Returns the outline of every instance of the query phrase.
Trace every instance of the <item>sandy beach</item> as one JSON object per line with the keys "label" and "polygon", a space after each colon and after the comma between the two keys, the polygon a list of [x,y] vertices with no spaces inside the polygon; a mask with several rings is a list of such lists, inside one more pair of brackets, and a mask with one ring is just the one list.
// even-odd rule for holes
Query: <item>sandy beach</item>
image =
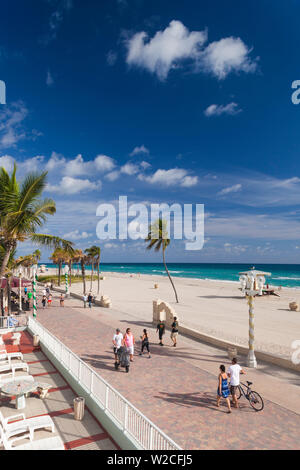
{"label": "sandy beach", "polygon": [[[106,278],[100,281],[100,295],[108,295],[112,302],[112,309],[127,313],[141,321],[152,322],[152,300],[160,299],[169,303],[174,307],[180,322],[201,332],[244,345],[248,345],[248,305],[240,291],[238,282],[204,280],[178,277],[174,278],[180,304],[176,304],[173,291],[168,278],[164,276],[129,274],[107,272],[102,275]],[[270,296],[255,297],[255,341],[257,349],[281,355],[289,358],[291,354],[291,343],[296,339],[300,339],[300,312],[291,312],[288,307],[289,302],[300,299],[300,290],[284,288],[280,292],[280,297]],[[82,283],[72,283],[71,292],[82,294]],[[97,295],[97,280],[94,280],[92,294]],[[47,274],[56,273],[50,267]],[[90,282],[87,280],[87,290],[90,291]],[[155,282],[159,285],[159,289],[154,289]]]}

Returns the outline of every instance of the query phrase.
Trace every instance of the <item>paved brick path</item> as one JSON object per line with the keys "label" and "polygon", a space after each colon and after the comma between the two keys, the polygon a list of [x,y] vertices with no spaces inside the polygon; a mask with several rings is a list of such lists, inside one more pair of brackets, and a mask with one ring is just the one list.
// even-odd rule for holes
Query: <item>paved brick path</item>
{"label": "paved brick path", "polygon": [[[80,301],[73,299],[67,300],[65,309],[59,307],[58,294],[54,294],[52,307],[44,310],[38,309],[38,320],[93,368],[142,412],[181,446],[186,449],[300,449],[300,421],[298,412],[299,406],[299,379],[294,375],[291,379],[295,384],[286,386],[278,373],[278,377],[265,373],[269,371],[248,371],[249,380],[255,379],[255,385],[261,383],[274,399],[268,401],[269,396],[264,394],[261,388],[255,386],[265,397],[265,409],[261,412],[254,412],[247,401],[241,400],[241,410],[233,410],[231,415],[226,414],[225,402],[219,409],[215,407],[218,369],[220,363],[228,364],[228,360],[220,350],[180,337],[177,349],[170,346],[169,333],[165,337],[166,346],[162,347],[157,344],[157,337],[153,327],[125,313],[101,308],[83,309]],[[128,375],[122,370],[116,372],[113,367],[112,336],[116,327],[124,331],[127,326],[131,327],[137,341],[136,354],[139,350],[141,330],[146,327],[150,333],[152,358],[135,356]],[[276,403],[276,399],[283,392],[292,397],[285,407]]]}

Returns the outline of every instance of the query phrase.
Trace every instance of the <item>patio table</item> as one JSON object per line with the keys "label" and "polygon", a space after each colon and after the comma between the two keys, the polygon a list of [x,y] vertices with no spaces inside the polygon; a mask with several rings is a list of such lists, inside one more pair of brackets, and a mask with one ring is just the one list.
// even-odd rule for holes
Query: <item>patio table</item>
{"label": "patio table", "polygon": [[1,387],[1,393],[7,395],[12,396],[16,396],[16,409],[24,409],[26,406],[25,395],[30,392],[37,388],[37,382],[31,382],[24,380],[14,380],[9,382]]}

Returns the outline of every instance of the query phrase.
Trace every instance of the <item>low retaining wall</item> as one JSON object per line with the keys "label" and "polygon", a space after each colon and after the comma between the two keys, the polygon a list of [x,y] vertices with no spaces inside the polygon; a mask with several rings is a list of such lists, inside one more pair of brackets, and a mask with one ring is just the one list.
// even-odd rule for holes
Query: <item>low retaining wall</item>
{"label": "low retaining wall", "polygon": [[[248,356],[248,348],[244,346],[235,343],[220,339],[216,337],[205,334],[180,324],[179,329],[179,333],[190,338],[197,340],[227,351],[229,347],[233,347],[237,349],[238,353],[244,355]],[[271,354],[260,350],[256,350],[255,353],[256,358],[259,360],[279,366],[284,368],[289,369],[300,372],[300,365],[295,364],[290,360],[277,355]],[[154,319],[152,324],[158,324]],[[165,326],[169,329],[168,325]]]}

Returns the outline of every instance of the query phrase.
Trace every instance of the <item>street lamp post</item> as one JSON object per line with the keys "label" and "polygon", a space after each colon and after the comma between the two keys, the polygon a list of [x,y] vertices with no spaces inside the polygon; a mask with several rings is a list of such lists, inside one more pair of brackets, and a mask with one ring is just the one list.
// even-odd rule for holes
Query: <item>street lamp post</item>
{"label": "street lamp post", "polygon": [[68,298],[69,296],[69,281],[68,276],[69,270],[69,266],[66,265],[65,268],[65,297]]}
{"label": "street lamp post", "polygon": [[254,350],[254,296],[258,295],[262,295],[263,288],[265,281],[265,276],[269,276],[272,274],[252,269],[245,272],[239,273],[240,277],[241,287],[242,293],[244,293],[246,297],[249,308],[249,345],[248,360],[247,360],[249,368],[257,368],[257,363]]}
{"label": "street lamp post", "polygon": [[19,274],[19,313],[23,312],[22,311],[22,272],[20,269]]}
{"label": "street lamp post", "polygon": [[36,286],[37,268],[37,264],[33,265],[33,278],[32,282],[33,290],[33,317],[36,318],[37,312],[36,292]]}

